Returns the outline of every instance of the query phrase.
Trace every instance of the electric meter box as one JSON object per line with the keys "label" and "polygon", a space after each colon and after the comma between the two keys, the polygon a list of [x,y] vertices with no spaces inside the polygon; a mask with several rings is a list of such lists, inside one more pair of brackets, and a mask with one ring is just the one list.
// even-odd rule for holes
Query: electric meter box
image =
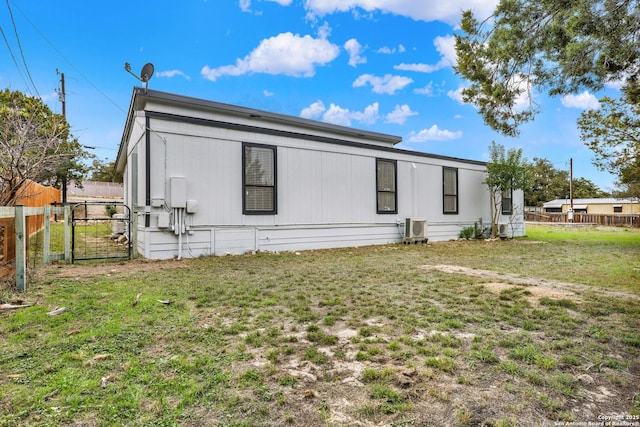
{"label": "electric meter box", "polygon": [[186,178],[182,177],[172,177],[169,179],[168,192],[168,197],[170,208],[186,208],[187,200],[187,182]]}

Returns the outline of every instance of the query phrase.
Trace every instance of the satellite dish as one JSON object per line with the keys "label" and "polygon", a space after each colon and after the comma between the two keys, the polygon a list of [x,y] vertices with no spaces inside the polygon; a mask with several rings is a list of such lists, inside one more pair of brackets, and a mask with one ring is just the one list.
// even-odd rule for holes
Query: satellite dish
{"label": "satellite dish", "polygon": [[145,84],[145,89],[149,88],[148,87],[148,82],[153,75],[154,71],[154,67],[152,63],[148,63],[144,65],[140,73],[140,77],[131,71],[131,67],[129,63],[125,63],[124,67],[126,71],[132,75]]}
{"label": "satellite dish", "polygon": [[152,63],[148,63],[143,66],[143,67],[140,74],[140,80],[145,83],[146,83],[150,80],[153,75],[154,71],[154,67]]}

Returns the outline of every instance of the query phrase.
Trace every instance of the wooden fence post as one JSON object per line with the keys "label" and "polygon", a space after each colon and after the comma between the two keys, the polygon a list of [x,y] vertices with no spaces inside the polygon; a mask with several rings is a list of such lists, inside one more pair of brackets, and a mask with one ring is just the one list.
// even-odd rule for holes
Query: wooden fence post
{"label": "wooden fence post", "polygon": [[51,229],[50,225],[51,207],[49,204],[44,207],[44,227],[43,250],[43,260],[45,265],[49,264],[50,244],[50,235]]}
{"label": "wooden fence post", "polygon": [[24,209],[24,205],[15,205],[15,227],[16,239],[15,243],[16,247],[16,257],[15,261],[16,273],[16,286],[19,291],[24,292],[26,291],[26,239],[28,238],[26,235],[26,221]]}

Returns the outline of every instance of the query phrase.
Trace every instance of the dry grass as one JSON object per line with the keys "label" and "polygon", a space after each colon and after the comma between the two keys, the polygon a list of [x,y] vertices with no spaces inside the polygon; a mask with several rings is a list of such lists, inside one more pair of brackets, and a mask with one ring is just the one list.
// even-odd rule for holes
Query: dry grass
{"label": "dry grass", "polygon": [[[640,303],[639,243],[608,245],[600,241],[544,239],[548,243],[534,244],[527,239],[501,242],[451,242],[422,246],[388,246],[159,262],[51,267],[24,298],[38,305],[0,315],[0,426],[35,425],[313,425],[436,425],[551,426],[557,421],[597,421],[600,414],[639,414]],[[550,259],[552,253],[581,254],[561,263]],[[63,315],[52,317],[45,313],[61,305],[69,308]],[[1,302],[9,302],[17,296],[5,292]],[[579,272],[589,263],[589,277]],[[615,262],[593,263],[605,257]],[[456,266],[450,270],[427,266]]]}

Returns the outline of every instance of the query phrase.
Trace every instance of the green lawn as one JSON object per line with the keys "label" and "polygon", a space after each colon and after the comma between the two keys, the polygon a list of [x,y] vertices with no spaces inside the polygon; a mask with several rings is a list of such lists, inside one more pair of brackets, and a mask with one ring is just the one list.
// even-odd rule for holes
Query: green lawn
{"label": "green lawn", "polygon": [[[299,425],[311,426],[386,425],[552,426],[557,421],[598,421],[598,415],[616,413],[640,415],[640,232],[624,230],[565,229],[528,226],[528,238],[503,241],[457,241],[420,245],[397,245],[290,253],[200,258],[194,260],[50,266],[30,283],[27,295],[0,292],[0,304],[23,298],[36,306],[0,313],[0,426],[46,425],[122,426],[232,426]],[[457,266],[468,273],[426,269],[422,266]],[[61,316],[46,315],[57,306],[68,308]],[[498,280],[486,272],[503,273]]]}

